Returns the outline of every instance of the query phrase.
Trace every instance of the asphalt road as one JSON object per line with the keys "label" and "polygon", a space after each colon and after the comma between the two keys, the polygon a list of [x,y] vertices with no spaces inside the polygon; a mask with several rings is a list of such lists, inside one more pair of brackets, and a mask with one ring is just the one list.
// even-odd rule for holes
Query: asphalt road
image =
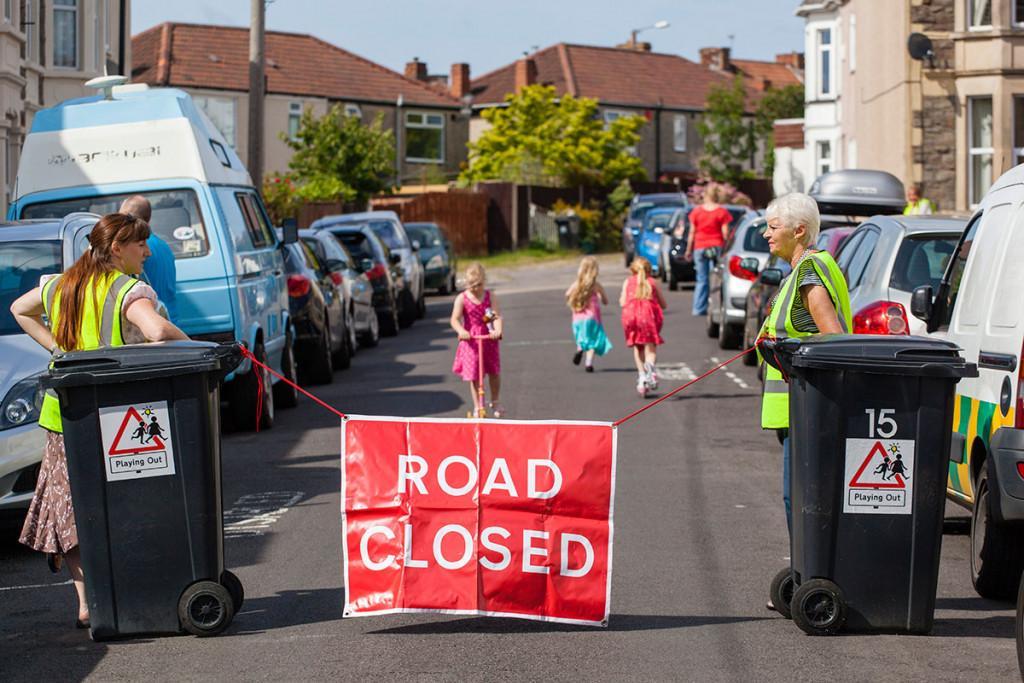
{"label": "asphalt road", "polygon": [[[42,557],[18,546],[8,531],[0,542],[0,678],[7,680],[233,680],[714,680],[973,681],[1017,679],[1012,606],[978,599],[969,583],[965,513],[952,506],[944,538],[936,624],[931,636],[857,635],[813,639],[764,607],[769,578],[787,562],[788,544],[780,497],[780,451],[774,436],[758,429],[758,385],[754,371],[735,363],[732,377],[721,372],[623,426],[619,435],[612,614],[607,630],[515,620],[419,615],[342,619],[338,419],[304,398],[296,410],[280,413],[273,431],[224,436],[227,565],[241,577],[248,597],[227,634],[216,638],[172,637],[96,643],[74,628],[74,590],[47,571]],[[568,314],[559,292],[573,279],[571,265],[526,268],[494,278],[507,322],[502,354],[505,405],[511,417],[613,420],[642,405],[633,388],[634,371],[618,325],[616,304],[605,313],[615,348],[592,375],[572,366]],[[349,413],[462,417],[470,404],[468,391],[450,371],[456,339],[446,326],[451,299],[431,298],[427,318],[375,349],[361,351],[350,368],[316,393]],[[669,389],[727,357],[689,314],[691,292],[671,293],[659,363],[669,368],[663,387]],[[605,259],[603,282],[616,293],[624,273],[619,259]]]}

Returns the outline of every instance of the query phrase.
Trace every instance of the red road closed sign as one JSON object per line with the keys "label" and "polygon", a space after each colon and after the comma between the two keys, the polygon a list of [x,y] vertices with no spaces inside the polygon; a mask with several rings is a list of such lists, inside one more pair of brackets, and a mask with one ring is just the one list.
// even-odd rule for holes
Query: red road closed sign
{"label": "red road closed sign", "polygon": [[348,416],[342,427],[342,478],[346,600],[345,617],[421,611],[515,617],[574,623],[606,624],[609,613],[616,439],[613,427],[607,423],[552,421],[511,421],[435,420]]}

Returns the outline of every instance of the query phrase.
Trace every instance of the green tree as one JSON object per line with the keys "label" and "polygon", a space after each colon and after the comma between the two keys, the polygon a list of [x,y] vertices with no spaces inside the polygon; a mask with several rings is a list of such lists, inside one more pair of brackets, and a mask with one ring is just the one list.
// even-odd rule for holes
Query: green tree
{"label": "green tree", "polygon": [[714,85],[708,93],[706,113],[697,124],[697,130],[703,141],[704,153],[699,163],[701,170],[715,181],[734,183],[752,174],[743,170],[743,164],[749,161],[756,150],[756,137],[753,123],[745,116],[746,106],[746,92],[742,76],[737,75],[730,85]]}
{"label": "green tree", "polygon": [[802,118],[804,111],[804,89],[802,85],[795,84],[776,89],[769,89],[758,103],[755,114],[755,129],[758,140],[763,141],[765,150],[764,175],[769,178],[773,175],[775,161],[773,128],[775,119]]}
{"label": "green tree", "polygon": [[621,117],[606,125],[599,116],[596,100],[565,95],[558,99],[554,87],[535,85],[523,89],[520,94],[506,96],[506,106],[484,110],[483,117],[492,125],[476,142],[469,144],[469,160],[459,179],[462,185],[484,180],[498,180],[554,186],[613,185],[624,179],[644,179],[646,175],[641,161],[630,150],[640,141],[639,131],[646,121],[638,116]]}
{"label": "green tree", "polygon": [[289,167],[297,183],[297,195],[308,201],[326,201],[335,200],[364,202],[371,196],[385,190],[394,171],[395,145],[392,131],[383,129],[383,115],[378,115],[370,125],[364,125],[358,117],[348,116],[340,105],[334,105],[323,117],[315,117],[310,109],[303,111],[298,131],[294,139],[282,133],[281,138],[294,152]]}

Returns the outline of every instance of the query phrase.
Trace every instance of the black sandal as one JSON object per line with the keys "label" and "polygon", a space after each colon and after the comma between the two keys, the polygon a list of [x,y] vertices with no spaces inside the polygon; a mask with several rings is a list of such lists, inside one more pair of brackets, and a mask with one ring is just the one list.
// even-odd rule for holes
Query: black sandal
{"label": "black sandal", "polygon": [[58,553],[47,553],[47,563],[48,567],[52,573],[56,574],[60,572],[63,564],[63,556]]}

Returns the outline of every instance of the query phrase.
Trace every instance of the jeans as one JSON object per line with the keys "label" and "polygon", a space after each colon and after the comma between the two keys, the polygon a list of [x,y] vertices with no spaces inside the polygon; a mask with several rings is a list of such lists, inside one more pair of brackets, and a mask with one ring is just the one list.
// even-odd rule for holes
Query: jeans
{"label": "jeans", "polygon": [[791,534],[792,524],[791,501],[791,480],[790,476],[791,462],[790,438],[787,434],[782,444],[783,450],[783,499],[787,523],[787,528]]}
{"label": "jeans", "polygon": [[709,273],[714,261],[704,256],[703,249],[695,250],[693,255],[696,278],[696,283],[694,292],[692,312],[694,316],[702,316],[707,313],[709,293]]}

